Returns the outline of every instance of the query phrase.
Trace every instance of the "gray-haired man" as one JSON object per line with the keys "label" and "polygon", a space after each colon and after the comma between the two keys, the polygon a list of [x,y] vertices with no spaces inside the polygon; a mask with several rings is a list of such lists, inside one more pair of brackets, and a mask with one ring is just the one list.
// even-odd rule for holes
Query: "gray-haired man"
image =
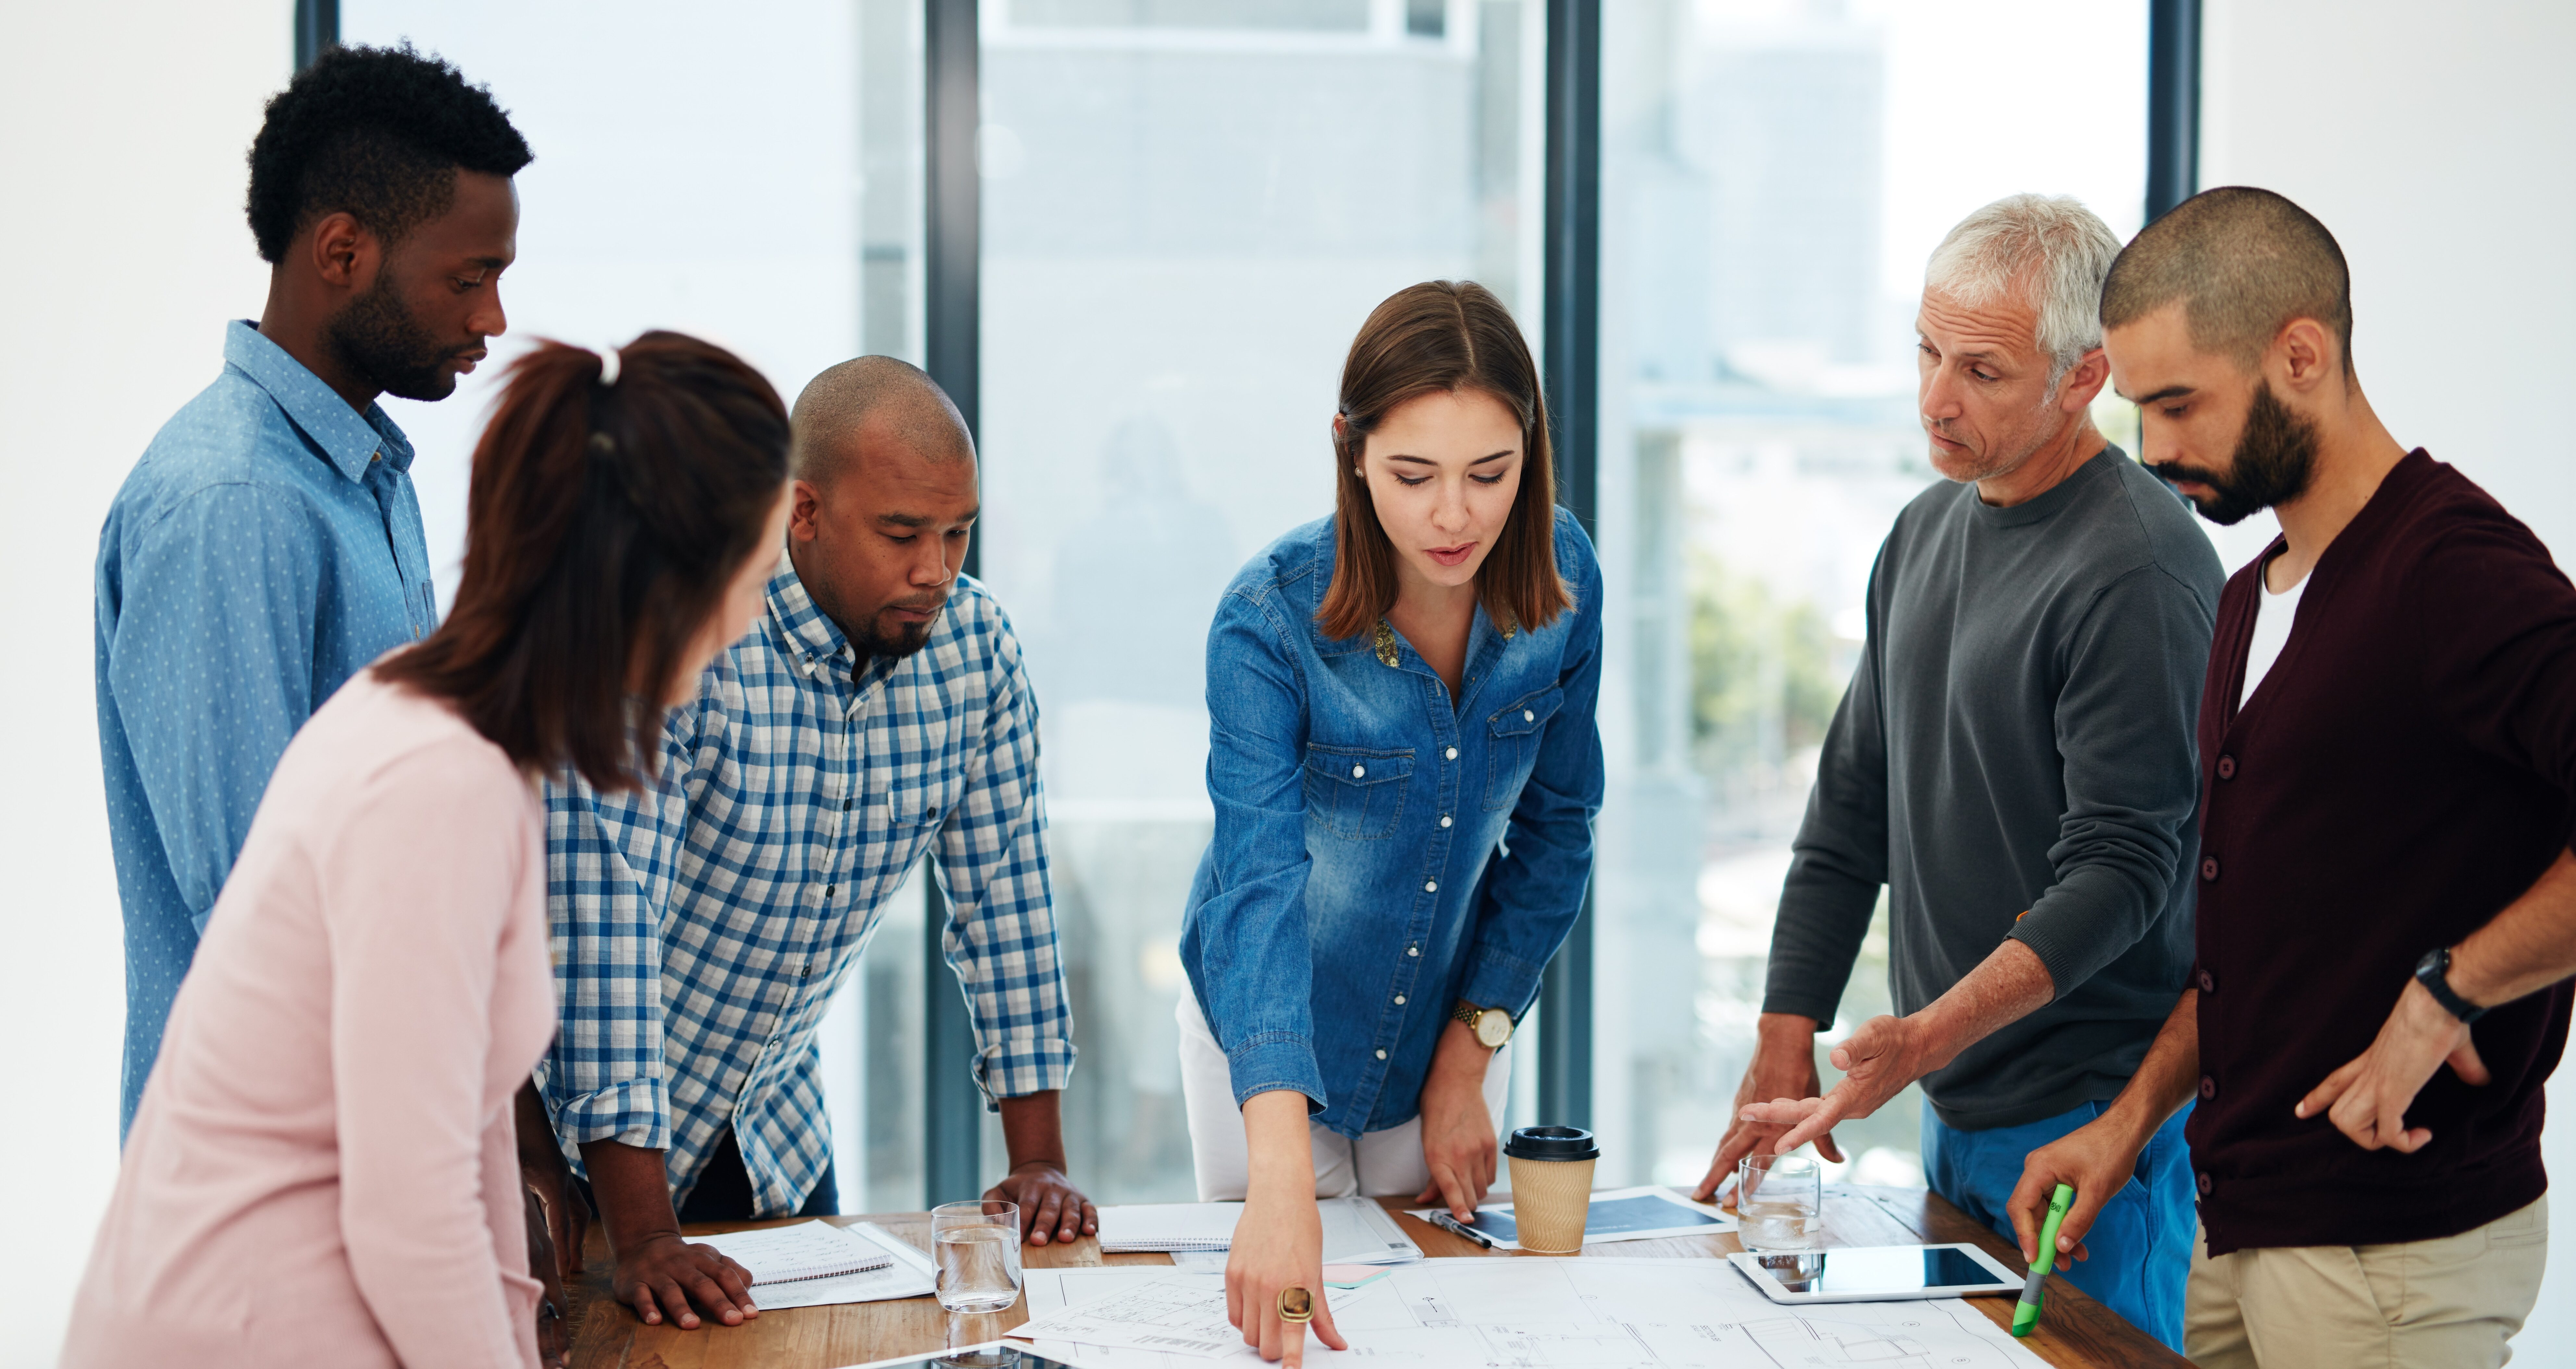
{"label": "gray-haired man", "polygon": [[[2108,377],[2097,316],[2102,281],[2121,244],[2077,201],[2023,195],[2000,200],[1963,220],[1931,258],[1919,318],[1920,418],[1943,477],[1901,513],[1870,577],[1864,657],[1831,726],[1775,924],[1759,1047],[1701,1193],[1711,1193],[1743,1154],[1761,1146],[1784,1152],[1814,1139],[1833,1158],[1832,1125],[1868,1115],[1917,1078],[1924,1084],[1923,1155],[1933,1189],[2010,1238],[2010,1199],[2028,1152],[2090,1121],[2138,1067],[2192,962],[2191,886],[2175,877],[2194,857],[2195,721],[2223,571],[2180,500],[2093,428],[2087,408]],[[2195,1217],[2180,1116],[2158,1134],[2088,1240],[2093,1258],[2068,1277],[2133,1322],[2177,1349]],[[1813,1037],[1834,1015],[1883,884],[1890,890],[1894,1016],[1871,1019],[1831,1052],[1845,1079],[1821,1098]]]}

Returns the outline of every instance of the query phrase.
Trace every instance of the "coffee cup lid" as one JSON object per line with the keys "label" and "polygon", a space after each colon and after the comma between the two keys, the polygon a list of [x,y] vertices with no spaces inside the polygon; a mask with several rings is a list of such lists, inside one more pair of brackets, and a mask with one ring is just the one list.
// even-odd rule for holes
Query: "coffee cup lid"
{"label": "coffee cup lid", "polygon": [[1507,1156],[1542,1161],[1577,1161],[1597,1159],[1600,1153],[1592,1133],[1585,1129],[1567,1126],[1536,1126],[1515,1129],[1503,1150]]}

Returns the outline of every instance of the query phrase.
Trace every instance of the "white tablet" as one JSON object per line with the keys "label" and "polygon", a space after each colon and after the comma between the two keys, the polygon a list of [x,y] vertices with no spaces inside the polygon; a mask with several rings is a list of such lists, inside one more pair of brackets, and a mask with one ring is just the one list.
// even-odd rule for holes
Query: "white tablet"
{"label": "white tablet", "polygon": [[1995,1259],[1970,1243],[1936,1245],[1846,1248],[1815,1251],[1736,1253],[1729,1257],[1736,1267],[1774,1302],[1792,1304],[1944,1298],[1985,1294],[2018,1294],[2025,1282]]}

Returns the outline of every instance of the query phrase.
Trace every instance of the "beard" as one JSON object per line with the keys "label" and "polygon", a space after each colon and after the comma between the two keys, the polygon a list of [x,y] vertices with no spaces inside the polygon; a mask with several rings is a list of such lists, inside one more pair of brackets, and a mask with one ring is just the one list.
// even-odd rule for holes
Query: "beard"
{"label": "beard", "polygon": [[2180,462],[2155,463],[2149,469],[2169,483],[2188,482],[2204,485],[2212,492],[2208,498],[2192,500],[2201,516],[2221,526],[2232,526],[2257,511],[2294,500],[2306,491],[2312,478],[2318,439],[2314,423],[2291,412],[2264,382],[2260,380],[2224,480],[2209,470]]}
{"label": "beard", "polygon": [[324,343],[353,374],[380,391],[410,400],[435,401],[448,397],[456,389],[457,377],[444,363],[474,348],[443,348],[418,321],[380,272],[374,286],[355,298],[324,326]]}
{"label": "beard", "polygon": [[926,646],[929,635],[938,626],[938,616],[926,622],[904,625],[890,636],[877,630],[875,617],[870,619],[864,633],[848,634],[858,660],[863,663],[872,657],[899,660],[918,652]]}

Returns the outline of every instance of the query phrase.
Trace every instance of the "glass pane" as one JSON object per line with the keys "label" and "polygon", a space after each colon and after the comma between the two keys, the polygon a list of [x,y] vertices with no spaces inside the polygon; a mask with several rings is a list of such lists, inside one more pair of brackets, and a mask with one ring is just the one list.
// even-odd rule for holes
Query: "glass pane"
{"label": "glass pane", "polygon": [[[468,456],[503,360],[533,337],[602,346],[660,326],[725,344],[759,368],[790,402],[812,374],[867,349],[920,359],[921,113],[919,6],[784,0],[747,13],[663,0],[607,5],[529,5],[498,0],[341,0],[343,40],[374,45],[409,40],[491,87],[538,155],[517,181],[523,205],[518,261],[503,281],[510,328],[487,363],[442,404],[384,401],[421,452],[415,470],[441,590],[452,593],[461,546]],[[847,976],[821,1041],[843,1201],[856,1208],[913,1209],[921,1204],[921,893],[897,893],[865,962]]]}
{"label": "glass pane", "polygon": [[[1753,1044],[1772,919],[1822,735],[1857,659],[1866,580],[1879,543],[1902,505],[1934,478],[1916,417],[1912,322],[1925,260],[1948,228],[1978,206],[2017,191],[2077,194],[2125,238],[2139,227],[2144,185],[2146,4],[2137,0],[2072,7],[2022,0],[1619,0],[1605,9],[1600,539],[1612,595],[1603,724],[1613,774],[1598,890],[1595,1105],[1607,1183],[1695,1183],[1706,1168]],[[1919,1182],[1917,1091],[1909,1090],[1872,1118],[1838,1130],[1861,1181]],[[1866,942],[1830,1039],[1889,1009],[1884,916]],[[2131,450],[2132,417],[2114,401],[2096,415]]]}
{"label": "glass pane", "polygon": [[1539,112],[1540,0],[1288,4],[1271,0],[1009,0],[983,7],[983,570],[1020,631],[1044,706],[1054,885],[1083,1058],[1065,1107],[1076,1181],[1104,1202],[1189,1199],[1194,1189],[1180,1102],[1173,1007],[1187,988],[1176,946],[1190,876],[1210,836],[1202,659],[1214,599],[1241,563],[1288,528],[1330,512],[1329,424],[1342,357],[1367,312],[1394,289],[1426,279],[1474,277],[1498,291],[1536,335]]}

